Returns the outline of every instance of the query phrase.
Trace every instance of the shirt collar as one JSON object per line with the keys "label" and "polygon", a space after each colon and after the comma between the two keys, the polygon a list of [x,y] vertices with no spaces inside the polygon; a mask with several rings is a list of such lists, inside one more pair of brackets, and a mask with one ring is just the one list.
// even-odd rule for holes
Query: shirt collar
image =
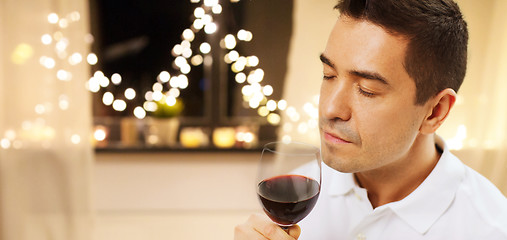
{"label": "shirt collar", "polygon": [[[435,136],[436,146],[443,150],[441,157],[435,167],[425,180],[413,192],[403,199],[399,201],[390,203],[378,208],[389,208],[404,221],[421,234],[425,234],[434,223],[447,209],[451,204],[454,198],[460,183],[464,177],[465,171],[464,166],[457,157],[452,154],[443,140],[439,137]],[[353,174],[338,172],[323,163],[323,176],[328,178],[329,183],[328,194],[332,196],[336,196],[345,195],[352,191],[357,191],[358,186],[355,181]]]}
{"label": "shirt collar", "polygon": [[335,170],[325,164],[322,164],[323,178],[323,186],[328,180],[327,184],[329,184],[327,188],[327,193],[331,196],[337,196],[344,195],[352,191],[356,187],[358,187],[354,179],[353,174],[349,173],[343,173]]}
{"label": "shirt collar", "polygon": [[439,137],[435,135],[435,140],[436,144],[443,152],[436,166],[424,181],[409,195],[400,201],[388,204],[391,209],[402,219],[410,225],[421,234],[425,234],[436,221],[448,208],[451,204],[454,198],[459,186],[463,179],[465,174],[465,168],[461,161],[450,152],[443,140]]}

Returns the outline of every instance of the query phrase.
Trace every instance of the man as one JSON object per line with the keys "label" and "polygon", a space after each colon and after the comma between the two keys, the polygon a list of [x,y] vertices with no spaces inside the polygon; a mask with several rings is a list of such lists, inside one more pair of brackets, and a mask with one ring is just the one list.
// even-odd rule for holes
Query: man
{"label": "man", "polygon": [[450,0],[341,0],[336,7],[341,13],[331,33],[325,50],[322,54],[323,74],[319,107],[322,155],[324,161],[321,193],[317,204],[311,214],[300,223],[301,228],[294,226],[284,231],[261,215],[252,215],[246,222],[235,229],[235,239],[312,239],[316,240],[341,239],[507,239],[507,200],[489,181],[461,163],[447,148],[435,132],[447,117],[456,99],[456,92],[464,79],[466,68],[468,31],[458,6]]}

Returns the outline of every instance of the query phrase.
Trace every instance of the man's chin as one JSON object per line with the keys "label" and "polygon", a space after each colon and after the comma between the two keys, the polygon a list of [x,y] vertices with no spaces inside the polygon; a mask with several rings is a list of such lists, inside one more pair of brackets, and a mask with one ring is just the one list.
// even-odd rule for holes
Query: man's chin
{"label": "man's chin", "polygon": [[325,156],[328,154],[323,153],[322,158],[323,156],[323,162],[328,166],[337,171],[345,173],[353,173],[357,172],[357,167],[349,161],[346,159],[339,158],[330,156]]}

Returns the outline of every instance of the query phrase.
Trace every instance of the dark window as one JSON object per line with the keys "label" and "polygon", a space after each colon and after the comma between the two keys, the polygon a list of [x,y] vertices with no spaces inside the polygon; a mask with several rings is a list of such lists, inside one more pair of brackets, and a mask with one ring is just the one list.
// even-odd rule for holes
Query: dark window
{"label": "dark window", "polygon": [[[156,0],[147,1],[131,0],[118,1],[112,0],[92,0],[90,4],[92,30],[95,40],[92,50],[97,54],[99,60],[92,72],[100,71],[110,80],[115,72],[121,76],[121,84],[111,83],[93,94],[93,108],[96,127],[107,131],[107,140],[97,142],[97,149],[183,149],[189,146],[181,142],[182,131],[198,130],[207,137],[208,144],[203,143],[198,147],[206,149],[216,149],[212,133],[233,129],[238,133],[242,129],[255,135],[256,141],[252,144],[243,144],[236,142],[231,148],[256,148],[266,142],[276,139],[276,125],[271,124],[243,99],[242,88],[250,83],[237,83],[236,78],[237,72],[231,71],[231,63],[225,63],[224,58],[231,50],[224,47],[224,37],[228,34],[234,35],[237,44],[234,49],[243,57],[256,56],[259,61],[257,66],[247,67],[242,71],[246,76],[253,70],[262,69],[265,74],[260,86],[271,85],[274,91],[268,98],[275,100],[280,100],[287,66],[287,57],[292,27],[292,0],[220,1],[221,14],[214,14],[208,6],[203,8],[212,18],[217,27],[215,33],[207,34],[202,30],[193,29],[194,37],[191,43],[192,56],[199,54],[204,62],[196,66],[192,65],[192,57],[186,58],[187,65],[191,67],[191,71],[185,74],[189,86],[179,90],[177,106],[183,106],[178,116],[177,132],[172,135],[177,139],[170,144],[150,140],[147,132],[153,123],[150,119],[157,119],[157,112],[147,112],[147,118],[140,120],[135,118],[133,112],[136,107],[145,107],[146,92],[154,92],[153,87],[156,82],[162,83],[164,93],[172,88],[170,82],[165,82],[160,79],[161,72],[166,71],[171,77],[182,75],[180,68],[175,63],[174,47],[183,42],[182,33],[193,25],[195,19],[194,12],[197,7],[203,6],[203,2]],[[127,107],[122,111],[115,111],[111,105],[103,104],[103,97],[106,92],[113,93],[114,99],[123,100]],[[238,40],[237,33],[242,29],[250,32],[254,35],[251,41]],[[210,43],[211,51],[207,54],[199,53],[199,45],[204,42]],[[123,95],[127,88],[132,88],[136,93],[136,98],[129,100]],[[135,139],[125,140],[129,137]]]}

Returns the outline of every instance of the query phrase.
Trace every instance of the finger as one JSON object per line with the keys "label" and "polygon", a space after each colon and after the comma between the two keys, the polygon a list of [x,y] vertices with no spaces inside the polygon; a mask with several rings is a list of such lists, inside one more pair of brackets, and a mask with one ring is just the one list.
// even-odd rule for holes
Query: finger
{"label": "finger", "polygon": [[301,233],[301,227],[300,229],[299,225],[295,225],[291,226],[291,227],[286,230],[288,230],[287,233],[292,237],[295,239],[298,239]]}
{"label": "finger", "polygon": [[248,222],[250,222],[255,230],[261,234],[268,239],[285,240],[292,240],[294,239],[290,236],[280,227],[267,218],[265,215],[259,214],[255,214],[250,217],[250,218]]}
{"label": "finger", "polygon": [[261,234],[255,230],[249,225],[246,223],[245,223],[235,227],[234,236],[234,240],[245,240],[252,239],[265,240],[269,240]]}

